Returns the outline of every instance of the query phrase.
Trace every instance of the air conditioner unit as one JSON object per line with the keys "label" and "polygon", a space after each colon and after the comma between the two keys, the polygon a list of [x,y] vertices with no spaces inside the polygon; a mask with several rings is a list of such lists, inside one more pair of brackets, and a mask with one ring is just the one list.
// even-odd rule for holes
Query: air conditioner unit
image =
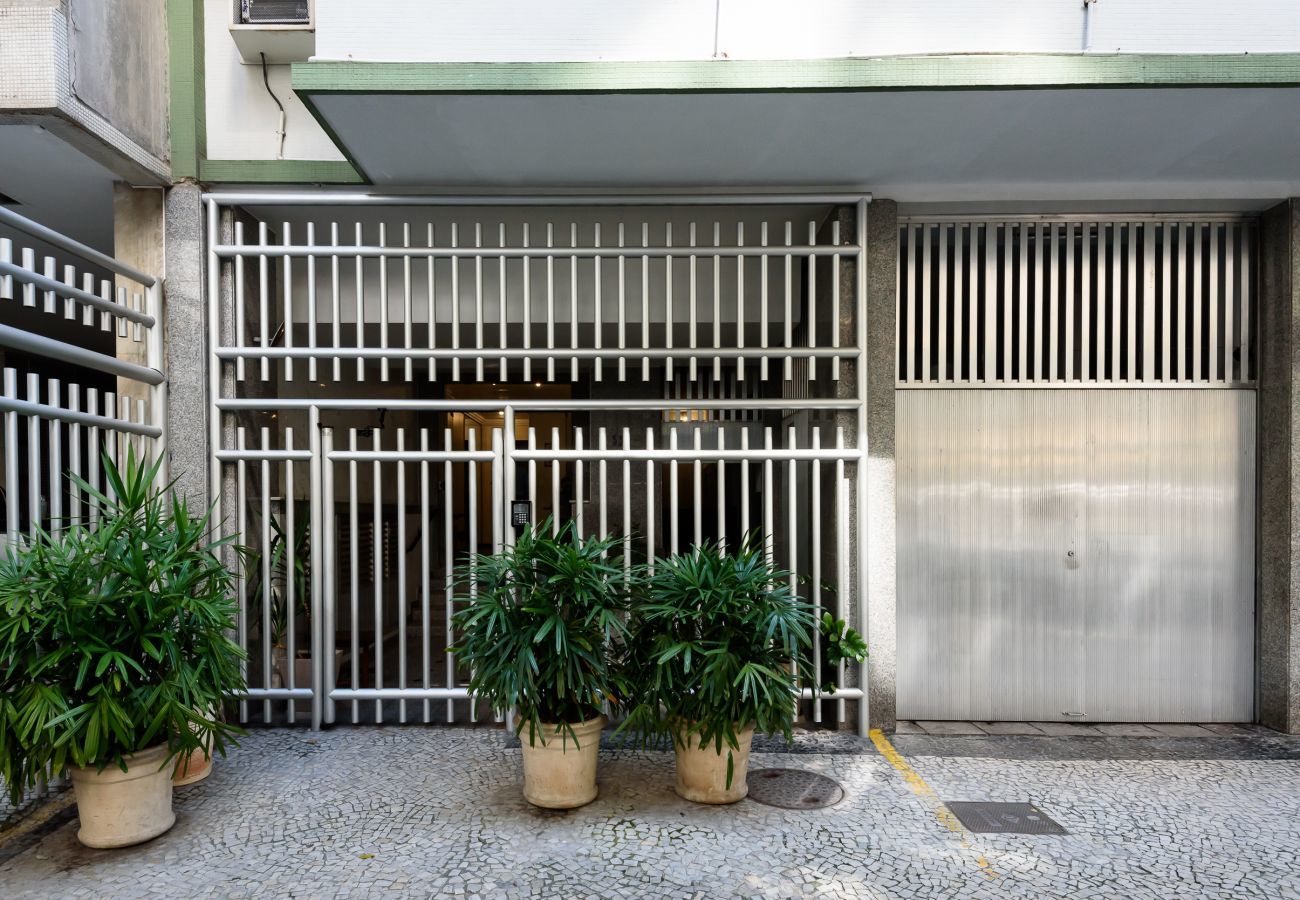
{"label": "air conditioner unit", "polygon": [[251,24],[311,25],[311,10],[309,0],[240,0],[240,24]]}
{"label": "air conditioner unit", "polygon": [[233,14],[229,28],[244,63],[253,65],[289,63],[308,60],[315,50],[314,16],[314,0],[234,0],[232,7]]}

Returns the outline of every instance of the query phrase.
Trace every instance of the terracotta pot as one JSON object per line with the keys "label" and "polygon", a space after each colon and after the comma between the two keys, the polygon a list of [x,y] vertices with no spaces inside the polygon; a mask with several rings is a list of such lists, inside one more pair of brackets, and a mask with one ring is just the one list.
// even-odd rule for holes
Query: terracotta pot
{"label": "terracotta pot", "polygon": [[[731,749],[724,739],[720,752],[714,739],[702,747],[698,745],[699,733],[689,733],[678,737],[685,741],[685,746],[675,741],[676,763],[676,793],[685,799],[700,803],[713,804],[734,803],[744,798],[748,791],[746,776],[754,726],[737,731],[738,749]],[[731,787],[727,787],[728,756],[733,759]]]}
{"label": "terracotta pot", "polygon": [[127,772],[112,764],[101,773],[92,768],[69,767],[69,773],[73,784],[80,821],[78,838],[84,845],[94,848],[114,848],[137,844],[162,834],[174,824],[175,816],[172,810],[172,766],[167,765],[168,748],[163,744],[126,756]]}
{"label": "terracotta pot", "polygon": [[596,772],[601,731],[607,720],[603,715],[581,723],[572,723],[572,735],[561,725],[542,723],[540,732],[533,736],[532,726],[526,726],[521,733],[524,777],[524,796],[529,803],[543,808],[562,809],[576,808],[591,802],[597,797]]}
{"label": "terracotta pot", "polygon": [[[173,773],[173,785],[177,787],[188,785],[201,781],[210,775],[212,768],[211,747],[212,743],[210,737],[205,741],[202,749],[193,751],[187,754],[178,755]],[[209,710],[206,716],[210,719],[215,719],[217,715],[216,710]],[[198,730],[191,725],[191,729],[197,734]]]}

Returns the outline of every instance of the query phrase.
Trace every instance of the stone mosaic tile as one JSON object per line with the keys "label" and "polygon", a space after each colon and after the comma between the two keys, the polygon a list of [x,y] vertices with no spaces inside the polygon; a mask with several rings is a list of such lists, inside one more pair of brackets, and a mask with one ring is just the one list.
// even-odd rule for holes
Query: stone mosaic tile
{"label": "stone mosaic tile", "polygon": [[[580,811],[552,812],[533,809],[520,796],[519,754],[498,729],[408,728],[343,728],[317,734],[295,730],[254,731],[203,783],[176,791],[176,828],[152,842],[122,851],[92,851],[79,846],[72,821],[0,866],[0,894],[8,898],[185,896],[190,897],[757,897],[790,898],[1284,897],[1300,899],[1300,765],[1294,759],[1016,759],[911,753],[899,747],[918,774],[944,799],[1033,802],[1072,832],[1065,836],[975,835],[950,828],[941,814],[878,753],[754,753],[752,767],[802,767],[836,779],[846,790],[844,802],[823,811],[782,810],[747,801],[728,807],[702,807],[673,794],[671,755],[658,752],[602,751],[600,798]],[[987,738],[983,741],[1038,741],[1043,738]]]}

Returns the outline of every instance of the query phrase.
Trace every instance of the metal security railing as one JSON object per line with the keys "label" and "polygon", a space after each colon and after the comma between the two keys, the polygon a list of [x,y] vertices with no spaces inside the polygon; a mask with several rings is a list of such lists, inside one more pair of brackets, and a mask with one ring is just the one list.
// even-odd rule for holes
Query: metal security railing
{"label": "metal security railing", "polygon": [[974,220],[919,218],[905,220],[901,227],[898,308],[898,387],[1009,385],[1220,387],[1252,384],[1256,377],[1257,224],[1247,216],[1128,216],[1121,218],[1041,216]]}
{"label": "metal security railing", "polygon": [[80,476],[98,490],[101,486],[101,452],[116,462],[131,444],[142,456],[160,453],[164,431],[165,381],[162,369],[161,284],[158,279],[4,208],[0,212],[0,253],[0,301],[5,315],[0,327],[0,347],[4,360],[2,397],[4,481],[4,531],[11,541],[39,527],[56,532],[72,521],[96,521],[99,506],[68,475]]}
{"label": "metal security railing", "polygon": [[[856,539],[867,503],[857,486],[865,454],[862,288],[867,197],[838,195],[446,198],[269,193],[208,195],[214,488],[228,529],[242,534],[253,564],[240,586],[239,642],[249,651],[244,721],[337,722],[478,721],[484,714],[467,695],[468,674],[453,658],[456,565],[513,541],[512,504],[526,504],[531,521],[573,519],[581,532],[618,534],[629,566],[710,539],[734,542],[755,531],[803,598],[862,626],[865,549]],[[867,722],[864,685],[841,665],[834,699],[805,707],[814,721]]]}

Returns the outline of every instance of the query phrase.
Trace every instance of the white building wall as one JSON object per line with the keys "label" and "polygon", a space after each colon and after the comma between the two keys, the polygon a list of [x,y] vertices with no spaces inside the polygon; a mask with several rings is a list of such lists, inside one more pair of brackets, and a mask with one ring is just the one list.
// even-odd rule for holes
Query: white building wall
{"label": "white building wall", "polygon": [[[267,91],[261,67],[242,63],[238,50],[229,32],[232,10],[230,0],[205,0],[204,14],[206,111],[207,117],[207,158],[222,160],[255,160],[276,159],[278,150],[279,110]],[[343,155],[293,91],[289,65],[270,65],[267,70],[270,86],[285,108],[286,118],[283,159],[342,160]]]}
{"label": "white building wall", "polygon": [[735,59],[775,59],[983,52],[1077,53],[1082,51],[1180,53],[1286,52],[1300,50],[1300,5],[1291,0],[1148,0],[1127,3],[1103,0],[1087,7],[1079,0],[926,0],[658,0],[579,0],[542,4],[505,0],[444,0],[433,6],[422,0],[317,0],[317,59],[376,61],[516,61],[709,59],[715,55]]}

